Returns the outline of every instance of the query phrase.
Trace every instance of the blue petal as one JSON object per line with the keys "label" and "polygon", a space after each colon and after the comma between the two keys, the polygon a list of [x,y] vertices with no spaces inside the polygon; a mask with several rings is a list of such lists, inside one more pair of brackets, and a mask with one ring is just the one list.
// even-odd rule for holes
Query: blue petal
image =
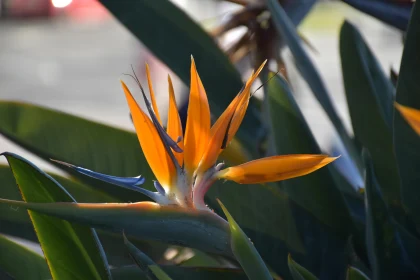
{"label": "blue petal", "polygon": [[102,181],[123,187],[129,189],[137,191],[141,191],[143,194],[143,189],[138,187],[145,182],[145,178],[141,176],[135,177],[120,177],[103,174],[70,164],[55,160],[51,160],[57,163],[64,165],[82,174]]}
{"label": "blue petal", "polygon": [[154,182],[154,186],[159,193],[163,195],[165,195],[165,191],[164,189],[158,181],[152,181]]}

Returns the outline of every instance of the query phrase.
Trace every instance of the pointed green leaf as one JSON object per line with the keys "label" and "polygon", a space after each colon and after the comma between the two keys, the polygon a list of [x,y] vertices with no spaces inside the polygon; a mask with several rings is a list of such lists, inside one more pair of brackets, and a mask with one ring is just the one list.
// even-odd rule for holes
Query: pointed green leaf
{"label": "pointed green leaf", "polygon": [[295,27],[282,7],[279,1],[275,0],[266,0],[268,8],[270,10],[274,25],[278,32],[289,47],[292,53],[298,69],[319,102],[327,114],[338,133],[345,146],[355,163],[360,168],[361,164],[361,160],[356,148],[352,140],[349,136],[344,126],[342,121],[332,103],[326,88],[319,74],[302,45],[299,36]]}
{"label": "pointed green leaf", "polygon": [[123,234],[124,242],[129,251],[130,255],[137,265],[139,267],[149,280],[154,280],[158,279],[150,268],[150,266],[155,265],[156,265],[148,256],[141,251],[133,244],[128,240],[124,233]]}
{"label": "pointed green leaf", "polygon": [[314,5],[317,1],[318,0],[295,0],[293,1],[285,1],[284,4],[284,9],[287,13],[295,26],[299,25],[301,22],[311,10]]}
{"label": "pointed green leaf", "polygon": [[[288,252],[292,251],[293,255],[306,267],[310,269],[317,275],[321,275],[323,271],[327,271],[333,278],[343,274],[346,264],[343,254],[346,238],[351,231],[359,243],[364,244],[362,233],[355,232],[355,228],[349,214],[350,209],[355,222],[359,220],[358,207],[363,206],[362,197],[356,196],[354,190],[349,189],[345,194],[340,193],[341,187],[348,189],[347,182],[344,178],[335,179],[332,175],[338,175],[333,162],[333,166],[328,166],[311,174],[277,183],[279,186],[283,186],[289,197],[296,205],[291,204],[294,216],[300,235],[305,246],[305,257],[299,256],[292,249],[282,253],[286,262]],[[269,111],[272,121],[272,128],[277,154],[299,154],[304,153],[319,154],[320,150],[299,108],[294,99],[289,84],[279,75],[271,79],[267,88],[267,95],[269,99]],[[331,240],[335,240],[335,246],[329,246]],[[331,266],[332,258],[336,262]],[[346,195],[346,201],[343,200],[343,195]],[[297,204],[303,209],[298,210]],[[345,208],[348,204],[349,209]]]}
{"label": "pointed green leaf", "polygon": [[229,181],[225,182],[219,181],[210,189],[207,195],[207,200],[209,204],[219,215],[224,215],[215,198],[223,199],[224,203],[230,212],[247,236],[251,238],[255,246],[267,264],[277,273],[281,275],[285,272],[287,273],[287,252],[291,250],[299,254],[305,254],[305,249],[298,231],[296,222],[294,218],[292,206],[293,202],[283,190],[274,184],[256,185],[241,185]]}
{"label": "pointed green leaf", "polygon": [[[268,85],[268,96],[270,103],[270,113],[272,120],[272,130],[274,137],[277,154],[317,154],[321,153],[319,148],[292,95],[290,88],[285,80],[280,76],[276,75]],[[288,180],[282,182],[291,198],[322,222],[332,228],[343,236],[347,235],[351,226],[350,217],[342,196],[337,188],[327,167],[305,176]]]}
{"label": "pointed green leaf", "polygon": [[[0,205],[0,232],[6,234],[30,240],[38,243],[38,241],[32,227],[30,219],[26,210],[12,207],[5,205]],[[84,202],[117,202],[118,200],[102,192],[91,187],[69,179],[53,174],[48,174],[53,178],[59,182],[77,201]],[[12,172],[8,166],[4,165],[0,165],[0,197],[3,198],[15,200],[22,200],[22,198],[19,190],[16,186],[16,183]]]}
{"label": "pointed green leaf", "polygon": [[23,246],[9,239],[4,236],[0,235],[0,258],[0,270],[4,272],[8,275],[14,279],[19,280],[33,279],[34,280],[41,280],[50,279],[51,277],[46,261],[43,257]]}
{"label": "pointed green leaf", "polygon": [[[148,180],[153,180],[154,176],[142,152],[136,134],[93,122],[67,114],[33,105],[10,102],[0,102],[0,133],[15,143],[21,146],[45,160],[54,159],[63,161],[106,174],[124,177],[130,177],[142,175]],[[56,164],[57,167],[65,170],[80,179],[124,201],[140,201],[145,199],[144,195],[93,179],[73,171],[60,164]],[[154,190],[153,184],[145,184],[150,190]]]}
{"label": "pointed green leaf", "polygon": [[[172,266],[160,266],[168,275],[174,279],[193,280],[199,279],[202,280],[212,280],[216,279],[221,280],[244,280],[248,279],[243,271],[238,269],[218,268],[189,267]],[[138,279],[143,280],[143,279],[148,280],[147,279],[143,272],[136,266],[124,266],[126,267],[116,268],[111,270],[112,275],[114,280]]]}
{"label": "pointed green leaf", "polygon": [[171,280],[171,279],[159,266],[155,265],[149,265],[149,269],[156,275],[157,279],[162,280]]}
{"label": "pointed green leaf", "polygon": [[349,267],[347,271],[347,275],[346,280],[370,280],[364,273],[356,268],[352,267]]}
{"label": "pointed green leaf", "polygon": [[373,164],[366,156],[366,166],[367,166],[365,187],[366,215],[367,219],[366,228],[366,239],[367,249],[374,280],[399,279],[415,279],[420,277],[420,270],[415,261],[413,261],[407,253],[407,249],[402,241],[401,236],[395,226],[394,220],[383,198],[376,176]]}
{"label": "pointed green leaf", "polygon": [[408,1],[399,1],[377,0],[366,1],[364,0],[341,0],[344,2],[359,10],[376,18],[401,30],[401,31],[405,31],[410,17],[410,12],[413,4]]}
{"label": "pointed green leaf", "polygon": [[[394,144],[398,167],[401,179],[401,192],[404,205],[416,222],[418,227],[420,226],[420,192],[418,191],[420,184],[420,138],[405,120],[397,110],[394,117]],[[402,105],[411,107],[416,109],[420,109],[420,81],[418,73],[420,72],[420,57],[418,54],[420,47],[420,3],[417,1],[414,6],[406,37],[397,87],[396,102]]]}
{"label": "pointed green leaf", "polygon": [[[210,36],[186,14],[174,4],[167,0],[159,1],[127,1],[99,0],[103,5],[157,57],[181,78],[186,85],[190,85],[190,56],[193,55],[200,75],[207,92],[212,111],[216,115],[220,115],[243,86],[240,76],[228,59]],[[254,134],[260,124],[256,106],[251,102],[245,119],[238,132],[238,137],[250,147],[255,148]]]}
{"label": "pointed green leaf", "polygon": [[288,259],[288,263],[289,269],[291,273],[294,280],[317,280],[317,278],[311,273],[306,269],[297,263],[292,259],[290,255],[289,255]]}
{"label": "pointed green leaf", "polygon": [[[106,258],[99,240],[94,230],[87,227],[71,223],[52,217],[47,216],[29,211],[29,214],[46,258],[52,275],[54,279],[110,279],[110,274]],[[9,153],[3,153],[8,161],[23,198],[25,201],[42,203],[65,202],[72,204],[76,201],[67,191],[52,178],[24,159],[16,155]]]}
{"label": "pointed green leaf", "polygon": [[241,265],[250,280],[260,280],[267,279],[272,280],[270,273],[263,260],[256,249],[252,243],[236,222],[222,203],[222,202],[218,200],[221,207],[228,220],[230,228],[231,244],[232,251],[238,261]]}
{"label": "pointed green leaf", "polygon": [[340,50],[345,90],[353,128],[356,138],[370,151],[375,168],[377,172],[378,180],[383,190],[387,202],[391,205],[400,206],[400,181],[395,156],[393,149],[392,129],[393,107],[393,88],[390,81],[386,76],[380,67],[379,64],[357,30],[352,24],[346,22],[341,26],[340,39]]}
{"label": "pointed green leaf", "polygon": [[70,221],[79,223],[97,228],[101,228],[116,231],[124,230],[127,235],[131,235],[145,239],[161,241],[182,246],[196,248],[207,252],[229,256],[232,256],[228,234],[229,230],[227,222],[218,216],[208,211],[191,211],[190,209],[173,206],[161,206],[152,202],[126,203],[98,203],[94,204],[86,203],[28,203],[12,200],[0,199],[0,204],[7,204],[12,206],[16,206],[31,210]]}

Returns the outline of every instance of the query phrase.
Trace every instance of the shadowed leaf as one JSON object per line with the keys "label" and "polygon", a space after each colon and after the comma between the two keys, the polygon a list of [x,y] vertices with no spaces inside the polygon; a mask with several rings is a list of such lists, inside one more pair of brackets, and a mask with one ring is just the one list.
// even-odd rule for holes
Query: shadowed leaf
{"label": "shadowed leaf", "polygon": [[34,280],[41,280],[50,279],[51,277],[46,261],[43,257],[23,246],[9,239],[4,236],[0,235],[0,252],[2,252],[0,255],[0,269],[14,279],[19,280],[33,279]]}
{"label": "shadowed leaf", "polygon": [[369,278],[361,271],[353,267],[349,267],[347,271],[347,275],[346,280],[369,280]]}
{"label": "shadowed leaf", "polygon": [[229,222],[230,230],[231,241],[231,245],[232,251],[238,261],[241,265],[248,277],[252,280],[264,280],[262,279],[272,280],[270,273],[264,262],[252,243],[236,222],[222,203],[218,201],[223,210],[224,214],[226,215]]}
{"label": "shadowed leaf", "polygon": [[[90,228],[76,224],[72,224],[62,220],[29,211],[29,215],[48,263],[53,279],[109,279],[110,275],[107,261],[100,242],[94,230]],[[24,200],[30,202],[44,203],[65,202],[72,204],[75,202],[74,198],[60,185],[52,178],[24,159],[16,155],[9,153],[3,153],[8,161]]]}
{"label": "shadowed leaf", "polygon": [[20,207],[74,222],[92,226],[92,227],[118,231],[124,230],[127,235],[131,235],[145,239],[161,241],[172,244],[196,248],[205,251],[222,255],[231,256],[230,244],[228,236],[228,224],[221,218],[208,211],[191,211],[190,209],[173,206],[161,206],[152,202],[126,203],[107,203],[101,204],[77,203],[26,203],[24,202],[0,199],[0,203]]}
{"label": "shadowed leaf", "polygon": [[[397,163],[401,179],[401,191],[403,203],[410,214],[412,219],[417,223],[418,228],[420,225],[420,194],[419,190],[420,182],[420,138],[417,134],[401,115],[397,110],[394,117],[394,144]],[[418,54],[420,47],[420,5],[417,1],[414,5],[412,16],[407,33],[398,80],[396,100],[399,104],[419,110],[420,108],[420,81],[419,77],[420,69],[420,57]]]}
{"label": "shadowed leaf", "polygon": [[290,255],[289,254],[288,261],[288,265],[291,273],[294,280],[317,280],[317,278],[311,273],[306,269],[297,263],[292,259]]}
{"label": "shadowed leaf", "polygon": [[386,200],[390,205],[401,206],[400,195],[400,180],[396,163],[395,155],[393,150],[392,127],[393,110],[394,90],[389,79],[385,75],[369,48],[366,44],[358,31],[352,24],[346,22],[341,26],[340,39],[340,51],[345,91],[355,137],[370,151],[375,169]]}
{"label": "shadowed leaf", "polygon": [[345,146],[355,163],[360,167],[361,165],[361,160],[356,148],[353,143],[346,130],[341,119],[337,113],[332,103],[324,83],[307,53],[301,43],[297,30],[280,4],[278,0],[266,0],[267,4],[272,16],[274,24],[276,28],[292,52],[294,59],[298,69],[320,104],[327,114],[338,133]]}
{"label": "shadowed leaf", "polygon": [[405,31],[409,22],[412,5],[409,1],[399,1],[401,3],[392,3],[398,1],[379,0],[371,0],[367,1],[363,0],[341,0],[344,2],[355,8],[380,20],[403,31]]}

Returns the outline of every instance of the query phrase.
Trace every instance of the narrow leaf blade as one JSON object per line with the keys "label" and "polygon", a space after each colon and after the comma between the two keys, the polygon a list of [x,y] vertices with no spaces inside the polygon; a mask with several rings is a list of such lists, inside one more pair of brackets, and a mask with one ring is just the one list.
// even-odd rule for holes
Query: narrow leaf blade
{"label": "narrow leaf blade", "polygon": [[379,182],[382,188],[387,202],[392,205],[401,206],[400,195],[400,180],[397,168],[395,156],[393,149],[392,129],[393,107],[393,103],[394,95],[392,86],[389,80],[383,72],[374,56],[358,31],[352,24],[345,22],[342,26],[340,33],[340,51],[345,91],[355,137],[370,151]]}
{"label": "narrow leaf blade", "polygon": [[5,204],[31,210],[77,223],[88,225],[93,227],[116,231],[124,230],[127,235],[131,235],[145,239],[160,241],[172,244],[195,248],[208,252],[228,256],[232,256],[228,234],[229,230],[228,225],[222,218],[208,211],[191,211],[188,209],[175,206],[164,206],[151,202],[127,203],[63,203],[27,203],[19,201],[0,199],[0,204]]}
{"label": "narrow leaf blade", "polygon": [[[403,203],[410,214],[412,219],[420,226],[420,193],[418,190],[420,183],[420,138],[401,115],[397,110],[394,117],[394,145],[398,168],[401,179],[401,191]],[[420,57],[417,53],[420,48],[420,6],[418,0],[414,5],[412,15],[407,32],[404,50],[398,80],[396,98],[396,103],[416,109],[420,109],[420,81],[417,76],[420,71]]]}
{"label": "narrow leaf blade", "polygon": [[412,5],[409,1],[401,1],[394,3],[389,3],[393,1],[379,0],[372,0],[368,1],[362,0],[344,0],[342,1],[357,9],[403,31],[405,31],[409,22]]}
{"label": "narrow leaf blade", "polygon": [[[84,226],[77,225],[51,217],[46,217],[43,215],[29,211],[30,216],[42,248],[48,263],[53,278],[58,279],[110,279],[110,274],[106,258],[99,240],[94,230]],[[74,198],[62,187],[54,180],[49,176],[24,159],[14,154],[8,153],[2,154],[7,158],[23,197],[24,201],[39,202],[55,202],[60,201],[72,203],[75,202]]]}
{"label": "narrow leaf blade", "polygon": [[317,278],[315,276],[302,266],[300,265],[292,259],[290,255],[289,254],[288,261],[288,265],[291,273],[294,280],[317,280]]}
{"label": "narrow leaf blade", "polygon": [[50,279],[51,277],[46,261],[43,257],[23,246],[9,239],[2,235],[0,235],[0,251],[2,252],[0,255],[0,269],[14,279],[19,280],[30,279],[37,280],[41,280]]}
{"label": "narrow leaf blade", "polygon": [[232,250],[236,258],[241,265],[248,277],[252,280],[262,280],[264,279],[271,280],[272,278],[269,271],[261,257],[249,239],[236,222],[222,203],[223,202],[218,201],[223,211],[227,217],[229,222],[231,239],[231,244]]}
{"label": "narrow leaf blade", "polygon": [[301,74],[311,89],[320,104],[327,114],[339,135],[347,150],[348,149],[351,157],[360,170],[361,162],[360,156],[345,128],[341,119],[337,113],[326,89],[325,85],[311,60],[301,43],[297,30],[280,4],[278,0],[266,0],[269,9],[273,18],[274,25],[290,49],[293,55],[299,70]]}
{"label": "narrow leaf blade", "polygon": [[347,275],[346,280],[370,280],[364,273],[356,268],[352,267],[349,267],[347,271]]}

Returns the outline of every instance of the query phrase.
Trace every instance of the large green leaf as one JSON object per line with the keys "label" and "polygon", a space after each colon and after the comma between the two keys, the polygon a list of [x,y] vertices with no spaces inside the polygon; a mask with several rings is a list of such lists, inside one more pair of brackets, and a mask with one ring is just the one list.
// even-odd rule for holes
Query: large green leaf
{"label": "large green leaf", "polygon": [[195,248],[208,252],[228,256],[232,256],[230,248],[228,223],[218,216],[208,211],[194,211],[190,209],[174,206],[161,206],[152,202],[126,203],[106,203],[102,204],[80,203],[28,203],[12,200],[0,199],[0,203],[20,207],[63,219],[73,222],[79,223],[97,228],[102,228],[115,231],[125,231],[127,235],[131,235],[145,239],[161,241],[178,245]]}
{"label": "large green leaf", "polygon": [[171,280],[171,279],[159,266],[155,265],[150,265],[149,268],[156,276],[158,280]]}
{"label": "large green leaf", "polygon": [[[67,114],[32,105],[12,102],[0,102],[0,133],[35,154],[46,160],[51,158],[70,163],[102,173],[112,175],[124,177],[131,177],[141,174],[148,180],[144,187],[154,190],[152,182],[154,176],[144,157],[135,134],[130,132],[114,128],[93,122]],[[127,201],[142,201],[146,197],[139,193],[92,179],[74,172],[62,165],[56,165],[60,168],[66,168],[66,170],[84,181],[105,191],[117,198]]]}
{"label": "large green leaf", "polygon": [[[291,198],[304,208],[311,212],[319,220],[332,228],[337,232],[344,236],[348,233],[351,226],[348,211],[342,196],[335,185],[332,177],[327,167],[305,176],[292,179],[282,182]],[[270,82],[268,86],[268,97],[270,101],[270,111],[276,148],[278,154],[319,154],[321,152],[291,93],[290,89],[285,80],[279,76],[275,76]]]}
{"label": "large green leaf", "polygon": [[[95,231],[90,228],[76,224],[72,224],[62,220],[30,211],[29,214],[36,232],[45,256],[49,265],[51,273],[54,279],[106,279],[110,278],[110,274],[107,261],[101,245]],[[3,153],[7,159],[20,190],[25,201],[42,203],[63,202],[71,203],[75,202],[74,198],[52,178],[21,157],[10,153]]]}
{"label": "large green leaf", "polygon": [[342,26],[340,34],[340,50],[345,90],[350,114],[355,135],[357,139],[370,151],[377,175],[387,201],[392,205],[400,206],[400,180],[393,147],[392,138],[393,94],[392,85],[383,72],[374,56],[355,27],[346,21]]}
{"label": "large green leaf", "polygon": [[[221,280],[246,280],[247,278],[244,272],[238,269],[218,268],[189,267],[171,266],[160,266],[164,271],[175,280],[194,280],[198,279],[203,280],[212,280],[216,279]],[[134,266],[125,266],[127,267],[116,268],[111,270],[112,275],[114,280],[123,280],[130,279],[147,280],[146,276],[138,267]]]}
{"label": "large green leaf", "polygon": [[317,278],[311,273],[306,269],[293,260],[289,254],[288,261],[288,265],[291,273],[294,280],[317,280]]}
{"label": "large green leaf", "polygon": [[349,267],[347,271],[347,275],[346,280],[369,280],[369,278],[361,271],[356,268],[352,267]]}
{"label": "large green leaf", "polygon": [[[334,167],[326,167],[311,174],[277,183],[284,187],[290,198],[302,208],[299,212],[297,207],[293,206],[293,211],[306,251],[305,258],[298,258],[299,262],[318,275],[329,275],[333,278],[343,273],[346,264],[342,253],[347,236],[351,233],[355,234],[352,221],[342,195],[336,185],[330,172]],[[278,154],[297,154],[302,153],[319,154],[320,150],[310,131],[308,126],[292,95],[290,88],[285,80],[280,76],[276,76],[269,82],[267,90],[269,101],[276,150]],[[335,265],[331,267],[331,260],[335,260]],[[331,242],[335,242],[335,246],[330,246]]]}
{"label": "large green leaf", "polygon": [[[35,242],[39,242],[38,241],[28,214],[26,210],[5,205],[0,205],[0,232],[6,234]],[[48,174],[53,178],[59,182],[78,202],[118,202],[115,198],[91,187],[54,174]],[[114,265],[125,264],[132,264],[129,256],[126,252],[121,234],[112,233],[101,230],[97,232],[99,236],[108,258],[110,264]],[[15,200],[22,200],[19,190],[16,185],[12,172],[8,166],[0,165],[0,197]],[[141,242],[132,238],[134,243],[150,254],[150,247],[149,243]],[[160,253],[156,249],[159,245],[153,243],[153,252]],[[162,248],[159,250],[162,252]]]}
{"label": "large green leaf", "polygon": [[231,241],[231,245],[232,251],[238,261],[244,270],[250,280],[262,280],[264,279],[271,280],[272,278],[269,271],[257,250],[256,251],[255,247],[246,235],[239,226],[223,204],[219,201],[218,201],[222,208],[224,213],[228,219],[230,230]]}
{"label": "large green leaf", "polygon": [[[37,242],[37,239],[32,227],[30,219],[26,210],[12,207],[4,205],[0,205],[0,232]],[[50,174],[50,176],[59,182],[77,201],[84,202],[117,202],[118,200],[96,189],[54,174]],[[20,192],[16,185],[12,172],[8,166],[0,165],[0,197],[15,200],[22,200]]]}
{"label": "large green leaf", "polygon": [[[366,238],[367,248],[374,280],[399,279],[418,279],[420,271],[418,264],[418,260],[411,259],[412,255],[408,255],[406,245],[408,244],[402,241],[402,237],[395,225],[395,222],[383,198],[382,192],[376,179],[376,175],[374,167],[370,160],[366,159],[367,163],[366,180],[365,186],[366,214],[367,219],[366,230]],[[410,246],[417,245],[411,242]]]}
{"label": "large green leaf", "polygon": [[222,211],[215,200],[216,197],[222,200],[236,221],[246,234],[253,242],[256,248],[268,266],[281,276],[287,275],[288,271],[287,264],[287,252],[291,250],[297,254],[305,254],[305,249],[301,240],[293,214],[290,199],[283,191],[274,184],[256,185],[240,185],[233,182],[217,182],[208,192],[207,199],[208,204],[218,213],[222,215]]}
{"label": "large green leaf", "polygon": [[154,261],[152,260],[145,254],[132,243],[128,240],[124,233],[123,235],[124,241],[124,242],[130,254],[130,255],[137,265],[147,277],[150,280],[157,280],[158,278],[151,269],[150,266],[155,265],[156,265]]}
{"label": "large green leaf", "polygon": [[336,111],[321,77],[309,57],[302,45],[297,31],[295,27],[278,0],[266,0],[269,11],[270,9],[274,25],[292,52],[294,59],[298,69],[319,102],[327,114],[338,133],[346,148],[357,166],[360,170],[361,163],[361,159],[353,142],[346,130],[341,119]]}
{"label": "large green leaf", "polygon": [[405,31],[410,17],[410,13],[412,6],[411,1],[399,1],[377,0],[366,1],[364,0],[341,0],[344,2],[366,14],[370,15],[388,24],[401,30],[401,31]]}
{"label": "large green leaf", "polygon": [[[394,118],[394,146],[397,159],[397,163],[401,178],[401,190],[404,205],[418,225],[420,227],[420,193],[418,190],[420,183],[420,138],[397,111]],[[396,101],[400,104],[418,109],[420,109],[420,81],[419,77],[420,69],[420,57],[419,53],[420,45],[420,4],[415,2],[411,20],[409,24],[399,75],[397,87]]]}
{"label": "large green leaf", "polygon": [[1,235],[0,236],[0,259],[0,270],[4,272],[8,275],[17,280],[27,280],[25,279],[41,280],[50,279],[51,277],[46,261],[43,257],[23,246]]}
{"label": "large green leaf", "polygon": [[[186,85],[190,85],[190,56],[193,55],[199,72],[207,92],[212,112],[217,115],[221,114],[230,102],[242,87],[242,82],[239,74],[222,51],[218,47],[213,39],[198,25],[181,10],[168,0],[148,1],[129,1],[99,0],[105,7],[152,52],[183,80]],[[254,133],[259,128],[259,120],[257,114],[256,106],[251,102],[249,111],[238,133],[238,137],[251,148],[256,149]]]}

